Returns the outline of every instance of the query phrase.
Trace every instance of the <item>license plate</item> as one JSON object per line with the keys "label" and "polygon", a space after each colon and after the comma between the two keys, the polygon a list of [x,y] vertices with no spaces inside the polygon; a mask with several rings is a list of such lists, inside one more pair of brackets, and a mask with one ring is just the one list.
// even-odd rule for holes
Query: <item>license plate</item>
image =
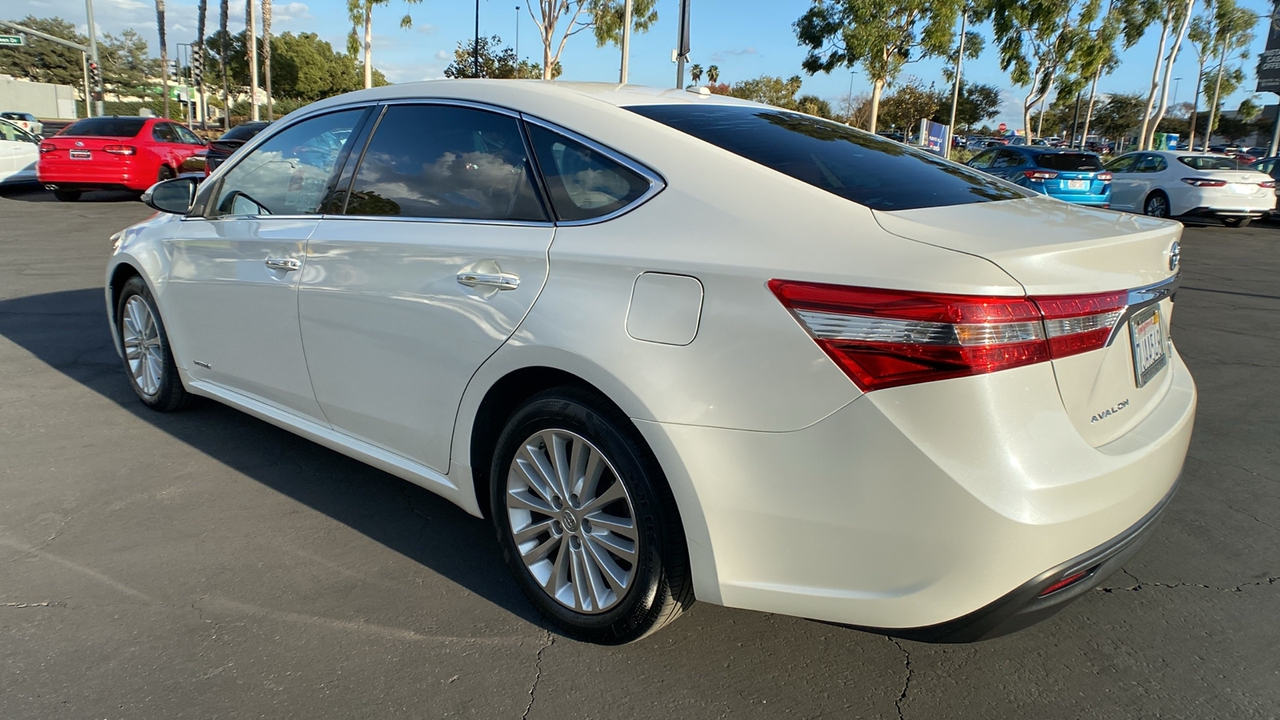
{"label": "license plate", "polygon": [[1244,183],[1232,183],[1232,189],[1236,194],[1243,195],[1247,195],[1252,194],[1258,190],[1258,186],[1256,185]]}
{"label": "license plate", "polygon": [[86,149],[70,149],[70,157],[73,159],[90,159],[91,155],[91,151]]}
{"label": "license plate", "polygon": [[1136,386],[1141,388],[1160,372],[1166,364],[1165,342],[1160,322],[1159,305],[1153,305],[1136,313],[1130,320],[1130,333],[1132,345],[1134,374]]}
{"label": "license plate", "polygon": [[1088,188],[1088,180],[1067,180],[1067,190],[1084,190]]}

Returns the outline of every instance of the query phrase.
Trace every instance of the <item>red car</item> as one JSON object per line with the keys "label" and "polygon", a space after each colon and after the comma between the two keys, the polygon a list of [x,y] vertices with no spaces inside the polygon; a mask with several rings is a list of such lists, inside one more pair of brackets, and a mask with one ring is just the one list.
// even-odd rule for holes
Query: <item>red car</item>
{"label": "red car", "polygon": [[42,142],[37,167],[38,180],[61,201],[76,201],[85,189],[125,189],[140,192],[159,181],[175,177],[185,161],[206,151],[206,143],[184,126],[164,119],[140,117],[98,117],[78,120],[53,137]]}

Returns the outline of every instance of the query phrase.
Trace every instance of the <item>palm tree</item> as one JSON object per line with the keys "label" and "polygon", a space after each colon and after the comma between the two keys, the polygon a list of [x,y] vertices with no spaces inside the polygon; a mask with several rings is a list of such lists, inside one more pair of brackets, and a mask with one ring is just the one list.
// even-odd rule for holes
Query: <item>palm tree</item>
{"label": "palm tree", "polygon": [[204,66],[205,23],[207,10],[207,0],[199,0],[198,4],[197,31],[197,40],[193,49],[198,56],[198,61],[193,61],[201,70],[200,75],[196,83],[201,106],[201,128],[205,128],[207,104],[205,97],[203,76]]}
{"label": "palm tree", "polygon": [[717,65],[712,65],[707,68],[707,76],[710,84],[714,85],[718,83],[719,75],[719,69]]}
{"label": "palm tree", "polygon": [[228,30],[229,0],[221,0],[220,11],[220,28],[221,46],[219,56],[222,69],[222,82],[223,122],[224,130],[230,129],[231,108],[229,101],[228,48]]}
{"label": "palm tree", "polygon": [[[364,39],[363,44],[364,88],[372,88],[372,13],[374,5],[388,5],[390,0],[348,0],[348,13],[353,26],[348,39],[348,52],[354,57],[360,50],[358,31],[363,28]],[[411,15],[407,14],[400,21],[401,28],[412,28],[413,21]],[[418,4],[423,0],[406,0],[407,5]]]}
{"label": "palm tree", "polygon": [[262,13],[263,33],[262,38],[264,70],[265,90],[267,102],[267,121],[273,120],[273,102],[271,80],[271,22],[272,0],[262,0]]}
{"label": "palm tree", "polygon": [[169,68],[167,50],[167,44],[164,0],[155,0],[161,57],[161,67],[163,102],[163,116],[168,119],[170,113],[169,102],[168,76]]}
{"label": "palm tree", "polygon": [[699,64],[693,64],[690,69],[690,75],[693,85],[697,86],[703,74],[703,67]]}

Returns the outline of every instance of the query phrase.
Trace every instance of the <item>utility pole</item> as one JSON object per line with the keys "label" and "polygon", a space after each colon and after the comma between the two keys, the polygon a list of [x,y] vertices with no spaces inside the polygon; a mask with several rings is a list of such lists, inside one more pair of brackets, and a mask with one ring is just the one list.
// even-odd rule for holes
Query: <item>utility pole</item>
{"label": "utility pole", "polygon": [[690,51],[690,0],[680,0],[680,13],[678,27],[678,41],[675,53],[677,66],[676,89],[682,89],[684,84],[684,66]]}
{"label": "utility pole", "polygon": [[948,138],[943,157],[949,159],[951,154],[958,104],[958,100],[961,84],[962,63],[965,43],[965,35],[967,27],[967,18],[968,6],[962,8],[961,19],[960,37],[956,62],[952,104],[948,129]]}
{"label": "utility pole", "polygon": [[629,48],[631,36],[631,32],[633,5],[633,0],[625,0],[624,9],[623,30],[621,48],[620,85],[628,83],[629,59]]}
{"label": "utility pole", "polygon": [[516,33],[515,42],[516,64],[516,75],[517,79],[521,78],[521,60],[519,52],[519,39],[520,35],[519,30],[521,5],[515,5],[516,17]]}
{"label": "utility pole", "polygon": [[[94,20],[92,0],[86,0],[86,6],[89,41],[88,45],[90,62],[97,67],[101,68],[96,37],[96,26]],[[97,86],[94,90],[97,94],[96,107],[96,115],[103,116],[103,88],[101,80],[101,73],[99,72]],[[86,99],[86,114],[87,110],[88,99]]]}
{"label": "utility pole", "polygon": [[480,37],[479,33],[480,15],[480,0],[476,0],[475,23],[475,33],[473,51],[474,49],[474,76],[480,78]]}

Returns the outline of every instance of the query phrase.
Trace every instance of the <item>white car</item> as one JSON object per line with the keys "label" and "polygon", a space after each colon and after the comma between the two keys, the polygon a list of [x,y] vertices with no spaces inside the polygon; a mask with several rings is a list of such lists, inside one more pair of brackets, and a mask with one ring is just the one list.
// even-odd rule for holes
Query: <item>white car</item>
{"label": "white car", "polygon": [[0,185],[37,182],[36,165],[39,155],[40,138],[23,130],[11,122],[0,119]]}
{"label": "white car", "polygon": [[0,119],[7,120],[17,125],[25,131],[37,136],[41,135],[43,131],[43,125],[33,114],[24,112],[5,111],[0,113]]}
{"label": "white car", "polygon": [[213,398],[434,491],[473,515],[491,517],[516,582],[544,614],[573,636],[606,643],[634,640],[663,626],[694,600],[794,615],[921,639],[963,641],[1008,631],[1042,618],[1099,583],[1138,548],[1174,492],[1192,429],[1197,392],[1168,335],[1179,260],[1177,222],[1071,206],[888,140],[824,120],[731,98],[618,85],[464,80],[392,85],[327,99],[276,121],[199,185],[185,178],[158,183],[143,198],[162,213],[115,236],[104,288],[112,328],[130,382],[146,406],[177,410],[194,395]]}
{"label": "white car", "polygon": [[1248,168],[1227,155],[1184,151],[1144,151],[1125,154],[1108,163],[1106,168],[1113,173],[1111,207],[1158,217],[1195,217],[1221,220],[1228,227],[1244,227],[1252,220],[1269,215],[1276,207],[1275,180],[1268,175]]}

